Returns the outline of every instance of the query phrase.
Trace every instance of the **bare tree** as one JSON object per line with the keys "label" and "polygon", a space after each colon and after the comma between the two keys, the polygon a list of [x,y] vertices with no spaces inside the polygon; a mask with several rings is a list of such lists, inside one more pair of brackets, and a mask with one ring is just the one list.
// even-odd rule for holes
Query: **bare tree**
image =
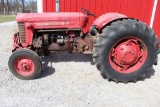
{"label": "bare tree", "polygon": [[2,12],[2,7],[3,9],[2,5],[2,2],[0,0],[0,15]]}
{"label": "bare tree", "polygon": [[36,12],[37,8],[37,4],[36,0],[28,0],[28,2],[26,4],[26,9],[31,10],[33,11],[31,12]]}
{"label": "bare tree", "polygon": [[23,12],[27,12],[29,10],[33,12],[36,12],[37,8],[37,4],[36,1],[38,0],[0,0],[0,14],[4,14],[6,10],[7,15],[8,14],[13,13]]}
{"label": "bare tree", "polygon": [[22,4],[22,12],[25,12],[25,3],[24,5],[25,1],[23,0],[21,0]]}
{"label": "bare tree", "polygon": [[8,15],[10,11],[10,7],[9,0],[6,0],[7,13]]}
{"label": "bare tree", "polygon": [[20,6],[19,1],[20,0],[14,0],[14,1],[15,10],[18,14]]}
{"label": "bare tree", "polygon": [[1,0],[1,2],[4,8],[4,0]]}
{"label": "bare tree", "polygon": [[2,9],[4,16],[5,14],[5,5],[4,0],[1,0],[2,5]]}

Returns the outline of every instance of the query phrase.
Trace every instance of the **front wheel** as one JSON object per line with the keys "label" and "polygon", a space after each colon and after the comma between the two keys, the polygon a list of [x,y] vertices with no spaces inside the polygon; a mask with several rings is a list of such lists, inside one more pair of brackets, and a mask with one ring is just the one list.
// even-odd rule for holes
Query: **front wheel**
{"label": "front wheel", "polygon": [[130,81],[132,81],[136,82],[138,79],[147,74],[152,66],[155,62],[157,58],[158,48],[158,40],[152,29],[148,27],[142,22],[130,19],[126,20],[127,19],[124,20],[115,22],[110,25],[112,26],[107,26],[102,32],[99,37],[98,36],[97,42],[94,46],[94,53],[93,57],[95,61],[97,67],[100,71],[102,76],[108,78],[108,80],[113,80],[116,82],[122,82],[126,83]]}
{"label": "front wheel", "polygon": [[16,51],[11,55],[9,59],[8,64],[10,70],[13,75],[20,79],[26,80],[35,79],[40,73],[42,69],[41,61],[40,60],[37,54],[34,52],[30,50],[26,49],[21,49],[17,51]]}

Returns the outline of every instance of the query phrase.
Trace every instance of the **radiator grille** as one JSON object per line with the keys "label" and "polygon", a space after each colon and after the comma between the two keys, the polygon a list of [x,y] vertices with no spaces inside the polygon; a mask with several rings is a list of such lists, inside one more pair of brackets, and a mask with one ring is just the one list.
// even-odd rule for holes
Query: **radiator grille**
{"label": "radiator grille", "polygon": [[19,30],[19,34],[21,42],[24,43],[26,42],[25,31],[24,23],[18,23]]}

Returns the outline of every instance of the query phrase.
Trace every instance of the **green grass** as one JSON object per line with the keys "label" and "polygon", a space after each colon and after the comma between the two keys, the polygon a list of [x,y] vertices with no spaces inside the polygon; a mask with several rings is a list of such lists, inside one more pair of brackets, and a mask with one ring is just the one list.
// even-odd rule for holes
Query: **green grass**
{"label": "green grass", "polygon": [[15,21],[16,15],[9,15],[3,16],[5,15],[0,15],[0,23],[4,22]]}

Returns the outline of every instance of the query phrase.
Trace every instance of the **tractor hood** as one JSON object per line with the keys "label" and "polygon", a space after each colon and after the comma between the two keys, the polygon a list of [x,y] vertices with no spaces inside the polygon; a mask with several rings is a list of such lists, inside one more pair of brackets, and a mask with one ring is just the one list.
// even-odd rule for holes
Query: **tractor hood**
{"label": "tractor hood", "polygon": [[77,20],[81,17],[85,17],[86,16],[82,13],[72,12],[61,12],[57,13],[22,13],[18,15],[17,14],[16,21],[19,22],[29,22],[44,21],[53,21],[68,20]]}
{"label": "tractor hood", "polygon": [[73,25],[78,27],[79,28],[84,28],[86,26],[88,19],[87,15],[84,14],[79,12],[60,12],[58,13],[55,12],[51,13],[22,13],[18,15],[17,14],[16,20],[18,23],[23,22],[37,23],[40,22],[44,23],[47,22],[47,23],[51,22],[51,23],[56,21],[57,22],[62,23],[60,22],[72,23]]}

